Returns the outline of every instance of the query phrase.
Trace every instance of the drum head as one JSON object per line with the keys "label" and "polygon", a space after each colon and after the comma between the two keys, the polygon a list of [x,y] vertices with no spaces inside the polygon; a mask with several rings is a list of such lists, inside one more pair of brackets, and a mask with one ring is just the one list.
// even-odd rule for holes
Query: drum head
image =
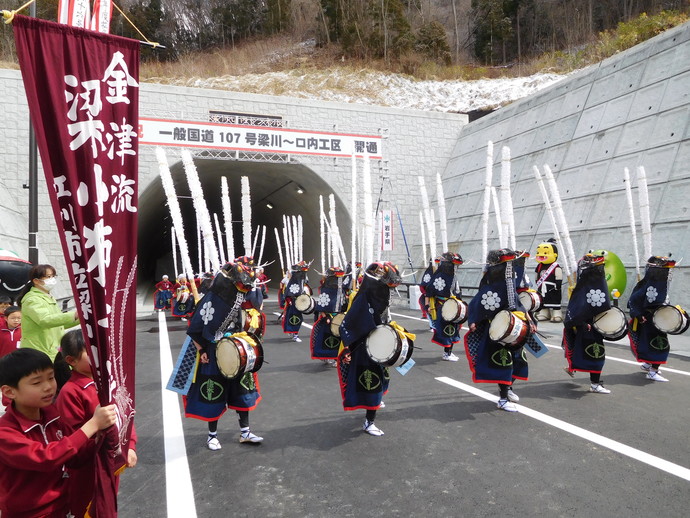
{"label": "drum head", "polygon": [[441,309],[441,314],[444,321],[451,322],[456,318],[458,314],[459,306],[458,302],[454,299],[450,298],[444,302]]}
{"label": "drum head", "polygon": [[595,316],[593,320],[593,325],[596,330],[606,338],[610,340],[619,340],[627,335],[627,321],[624,312],[619,308],[615,306]]}
{"label": "drum head", "polygon": [[340,333],[339,328],[342,323],[344,319],[345,315],[344,313],[338,313],[333,317],[331,321],[330,328],[331,334],[337,337],[340,337]]}
{"label": "drum head", "polygon": [[511,320],[515,317],[507,310],[502,310],[495,315],[491,322],[489,330],[489,336],[491,340],[498,341],[506,335],[511,325]]}
{"label": "drum head", "polygon": [[228,338],[224,338],[219,341],[216,346],[216,360],[219,370],[224,377],[232,379],[237,377],[242,369],[242,357],[237,343],[233,340]]}
{"label": "drum head", "polygon": [[302,313],[309,313],[313,311],[315,303],[313,299],[309,295],[305,294],[300,294],[295,300],[295,305],[296,309]]}
{"label": "drum head", "polygon": [[398,342],[400,339],[397,333],[392,327],[385,325],[380,325],[368,335],[366,342],[366,347],[369,355],[372,360],[379,363],[386,363],[394,356],[397,350]]}
{"label": "drum head", "polygon": [[653,317],[653,323],[658,330],[669,334],[681,334],[687,330],[690,323],[687,313],[683,310],[677,307],[669,305],[663,305],[654,312]]}

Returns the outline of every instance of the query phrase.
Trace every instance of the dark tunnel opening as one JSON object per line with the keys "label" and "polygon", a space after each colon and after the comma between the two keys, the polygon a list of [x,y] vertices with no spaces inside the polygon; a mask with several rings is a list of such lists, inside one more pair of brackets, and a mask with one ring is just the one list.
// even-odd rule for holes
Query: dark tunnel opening
{"label": "dark tunnel opening", "polygon": [[[331,186],[309,168],[299,163],[274,163],[195,158],[195,164],[215,233],[214,213],[218,216],[224,244],[226,238],[223,215],[221,187],[221,177],[226,176],[230,193],[235,257],[245,254],[242,236],[241,177],[249,177],[252,215],[252,240],[259,226],[266,225],[266,234],[262,263],[274,262],[266,267],[270,288],[276,288],[282,275],[274,230],[278,229],[282,243],[283,216],[302,215],[304,256],[307,261],[314,260],[313,266],[320,265],[320,245],[319,195],[323,196],[324,210],[328,215],[328,197],[332,192],[335,196],[337,222],[344,242],[349,243],[351,223],[349,213],[338,194]],[[178,271],[175,272],[172,250],[172,219],[160,178],[156,177],[141,193],[139,199],[138,255],[139,270],[138,279],[139,292],[150,293],[163,274],[167,274],[172,281],[182,268],[178,254]],[[183,220],[184,232],[193,269],[197,274],[199,270],[197,224],[193,202],[182,162],[178,161],[169,165]],[[312,284],[318,279],[312,269],[309,276]],[[258,257],[260,238],[255,252]]]}

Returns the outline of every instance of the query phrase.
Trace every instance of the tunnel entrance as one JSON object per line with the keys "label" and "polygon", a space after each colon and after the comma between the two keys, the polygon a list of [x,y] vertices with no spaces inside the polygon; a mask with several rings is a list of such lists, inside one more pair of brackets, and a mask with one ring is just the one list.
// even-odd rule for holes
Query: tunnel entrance
{"label": "tunnel entrance", "polygon": [[[320,244],[319,195],[324,196],[324,210],[328,212],[328,196],[333,192],[336,202],[336,217],[343,241],[349,242],[351,223],[350,216],[337,192],[310,168],[296,162],[272,163],[199,158],[194,159],[211,219],[217,213],[225,243],[221,193],[221,177],[226,176],[230,192],[235,256],[245,255],[242,239],[241,176],[248,176],[251,195],[253,236],[259,226],[266,225],[267,229],[262,262],[275,261],[265,269],[270,281],[269,286],[276,287],[281,279],[280,263],[274,231],[278,227],[282,242],[283,216],[301,215],[303,220],[304,260],[315,260],[314,265],[320,264]],[[166,273],[172,280],[176,275],[172,253],[172,220],[160,177],[156,177],[140,194],[138,240],[139,286],[147,291]],[[194,272],[198,273],[199,266],[198,253],[197,221],[183,165],[181,160],[169,165],[183,218],[184,231]],[[178,253],[178,270],[182,267]]]}

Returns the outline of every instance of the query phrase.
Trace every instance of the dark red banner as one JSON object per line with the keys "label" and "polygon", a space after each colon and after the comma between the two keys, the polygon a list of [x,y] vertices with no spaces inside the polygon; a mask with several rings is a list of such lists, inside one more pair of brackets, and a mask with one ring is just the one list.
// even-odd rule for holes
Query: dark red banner
{"label": "dark red banner", "polygon": [[[67,265],[70,270],[70,280],[93,369],[101,405],[117,404],[119,444],[125,455],[133,424],[134,408],[136,303],[138,159],[139,42],[24,16],[14,16],[15,40],[32,122]],[[116,516],[115,486],[111,474],[121,458],[102,446],[98,458],[97,490],[91,515],[100,517]]]}

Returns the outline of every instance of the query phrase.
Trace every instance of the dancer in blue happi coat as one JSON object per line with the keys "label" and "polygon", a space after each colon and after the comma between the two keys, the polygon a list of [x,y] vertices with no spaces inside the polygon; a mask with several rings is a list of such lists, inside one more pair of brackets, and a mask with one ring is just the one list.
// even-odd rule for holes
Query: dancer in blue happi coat
{"label": "dancer in blue happi coat", "polygon": [[[538,348],[533,335],[536,331],[535,323],[520,302],[517,290],[524,273],[524,260],[520,261],[524,253],[507,249],[491,250],[487,256],[487,264],[481,280],[478,292],[469,303],[468,312],[469,331],[464,340],[466,352],[474,383],[498,383],[500,397],[497,403],[499,409],[512,412],[518,411],[515,405],[519,398],[513,389],[514,380],[528,380],[528,366],[525,356],[523,345],[529,342],[532,347]],[[511,317],[506,323],[521,331],[518,338],[512,342],[493,340],[490,335],[491,324],[499,314]]]}
{"label": "dancer in blue happi coat", "polygon": [[[338,371],[344,411],[351,411],[361,409],[367,410],[363,430],[370,435],[379,436],[384,434],[374,423],[377,409],[381,407],[383,395],[387,392],[389,383],[389,373],[386,367],[372,360],[366,350],[366,340],[370,333],[382,324],[389,324],[404,332],[401,328],[390,321],[389,307],[390,303],[390,289],[399,285],[402,280],[397,267],[389,262],[374,262],[367,267],[362,277],[361,283],[339,329],[342,345],[338,357]],[[409,335],[413,341],[415,335]]]}
{"label": "dancer in blue happi coat", "polygon": [[666,364],[670,350],[668,334],[679,334],[687,330],[690,321],[684,309],[669,304],[669,288],[672,270],[677,262],[667,257],[653,256],[647,260],[644,277],[636,285],[628,301],[631,319],[629,327],[629,335],[631,350],[642,370],[646,372],[646,378],[653,381],[664,382],[669,381],[660,374],[660,364]]}
{"label": "dancer in blue happi coat", "polygon": [[457,321],[449,321],[444,318],[442,309],[444,304],[454,304],[453,308],[463,304],[461,300],[461,291],[455,276],[457,266],[463,264],[462,257],[458,253],[445,252],[438,260],[437,268],[430,278],[425,287],[425,294],[430,322],[433,332],[432,342],[444,348],[442,360],[454,362],[459,358],[452,352],[454,344],[460,341],[460,330],[465,318]]}
{"label": "dancer in blue happi coat", "polygon": [[340,267],[329,267],[321,282],[319,289],[319,296],[315,298],[315,310],[319,316],[312,329],[310,339],[311,359],[321,359],[326,365],[335,366],[340,342],[340,337],[332,331],[339,333],[333,324],[335,318],[336,325],[339,319],[342,319],[347,308],[347,293],[344,285],[345,273]]}
{"label": "dancer in blue happi coat", "polygon": [[588,372],[590,376],[590,392],[601,394],[607,394],[612,391],[604,387],[601,375],[605,361],[605,352],[604,337],[594,325],[595,318],[612,308],[607,284],[604,264],[606,256],[589,252],[578,261],[576,284],[571,294],[564,321],[563,339],[562,344],[568,364],[566,371],[573,378],[576,371]]}
{"label": "dancer in blue happi coat", "polygon": [[187,332],[198,352],[194,379],[184,400],[185,416],[208,421],[207,447],[214,451],[222,448],[217,436],[218,421],[228,408],[235,410],[239,417],[241,443],[259,443],[264,440],[249,430],[249,412],[255,408],[261,399],[257,372],[246,372],[231,380],[222,374],[217,363],[217,344],[225,336],[239,336],[261,346],[259,335],[244,333],[242,321],[242,306],[249,302],[257,311],[261,309],[262,302],[261,289],[254,286],[254,273],[251,267],[242,263],[230,262],[223,266],[215,277],[208,293],[200,300],[192,317]]}
{"label": "dancer in blue happi coat", "polygon": [[284,309],[282,317],[282,326],[284,333],[289,334],[294,342],[302,342],[298,335],[303,321],[303,316],[302,312],[298,310],[295,304],[297,297],[303,294],[311,295],[311,290],[307,275],[310,264],[303,260],[291,266],[289,279],[287,281],[284,292]]}

